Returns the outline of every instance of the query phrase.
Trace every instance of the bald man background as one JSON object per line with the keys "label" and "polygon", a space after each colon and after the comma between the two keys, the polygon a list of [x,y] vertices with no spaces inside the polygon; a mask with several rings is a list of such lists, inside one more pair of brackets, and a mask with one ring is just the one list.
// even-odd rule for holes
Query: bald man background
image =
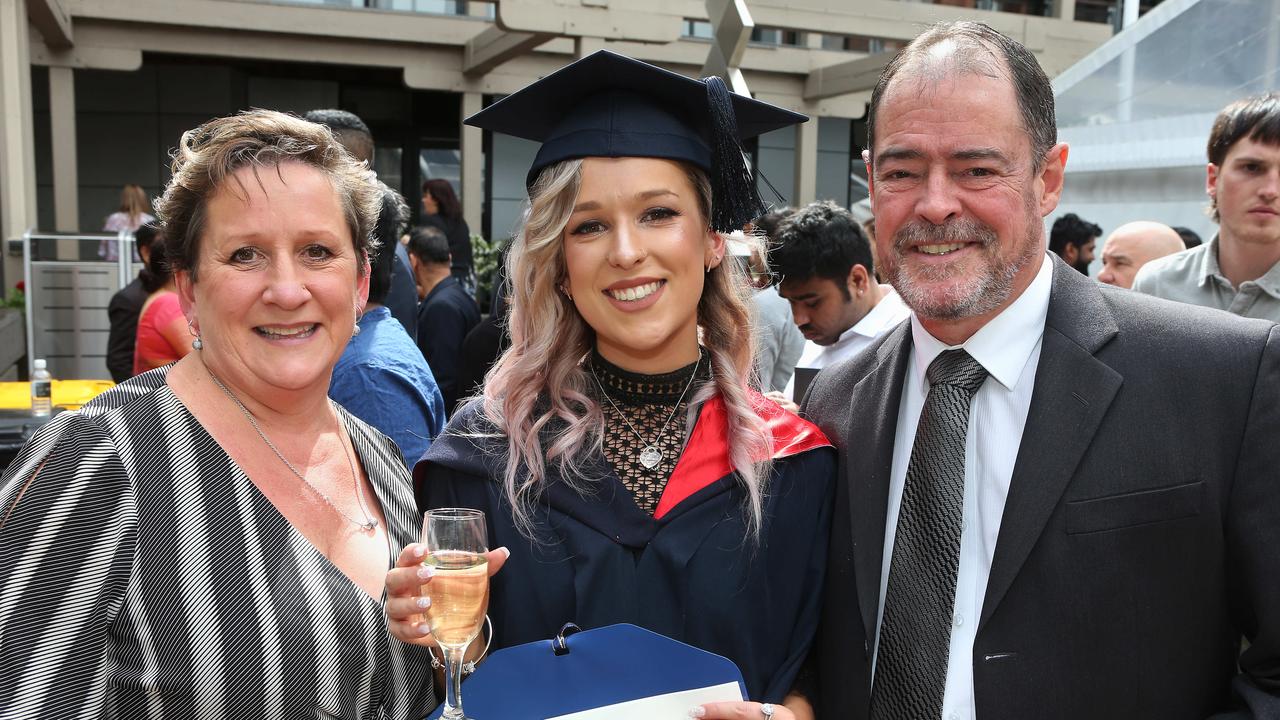
{"label": "bald man background", "polygon": [[1103,268],[1097,277],[1100,282],[1125,288],[1131,288],[1139,269],[1148,262],[1184,250],[1185,246],[1181,236],[1169,226],[1156,222],[1138,221],[1123,225],[1115,230],[1106,240],[1102,254]]}

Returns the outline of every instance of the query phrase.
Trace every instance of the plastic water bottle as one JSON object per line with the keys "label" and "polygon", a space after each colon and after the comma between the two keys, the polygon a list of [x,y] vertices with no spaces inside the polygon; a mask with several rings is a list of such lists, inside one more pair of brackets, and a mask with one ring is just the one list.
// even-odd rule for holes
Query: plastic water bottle
{"label": "plastic water bottle", "polygon": [[51,396],[52,392],[52,378],[47,369],[46,359],[35,359],[34,364],[34,370],[31,381],[31,408],[33,416],[50,416],[52,408]]}

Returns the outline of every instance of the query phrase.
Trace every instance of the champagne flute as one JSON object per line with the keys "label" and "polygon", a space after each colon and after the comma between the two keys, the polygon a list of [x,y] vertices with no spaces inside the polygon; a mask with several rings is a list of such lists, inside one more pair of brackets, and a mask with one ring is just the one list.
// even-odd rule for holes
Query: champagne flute
{"label": "champagne flute", "polygon": [[486,554],[487,548],[485,521],[483,511],[463,508],[442,508],[429,511],[424,516],[423,541],[427,548],[425,563],[434,569],[434,576],[423,588],[432,601],[425,613],[432,633],[443,653],[446,673],[446,694],[442,718],[450,720],[467,720],[463,710],[460,690],[462,665],[466,649],[479,633],[487,607],[489,586]]}

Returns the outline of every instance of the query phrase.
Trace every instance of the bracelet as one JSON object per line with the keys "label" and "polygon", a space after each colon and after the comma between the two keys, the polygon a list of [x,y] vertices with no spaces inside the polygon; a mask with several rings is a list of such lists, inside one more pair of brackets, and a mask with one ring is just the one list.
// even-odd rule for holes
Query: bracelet
{"label": "bracelet", "polygon": [[[488,629],[488,633],[485,648],[479,657],[474,660],[462,663],[460,667],[462,676],[465,677],[475,672],[477,663],[487,655],[491,645],[493,634],[492,623],[487,613],[485,616],[485,623]],[[437,658],[431,648],[427,646],[427,650],[431,658],[431,667],[436,670],[442,670],[445,666],[443,662]]]}

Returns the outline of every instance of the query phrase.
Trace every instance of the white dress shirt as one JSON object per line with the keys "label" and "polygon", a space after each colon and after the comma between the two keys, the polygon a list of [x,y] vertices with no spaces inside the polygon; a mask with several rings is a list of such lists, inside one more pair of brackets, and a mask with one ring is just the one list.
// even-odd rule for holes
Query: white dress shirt
{"label": "white dress shirt", "polygon": [[[869,346],[879,337],[895,327],[910,315],[910,310],[891,287],[883,286],[885,293],[881,300],[856,323],[841,334],[834,344],[824,346],[807,340],[803,352],[795,367],[821,369],[851,358]],[[788,398],[794,395],[794,378],[787,383],[784,393]],[[794,398],[798,403],[801,398]]]}
{"label": "white dress shirt", "polygon": [[[1011,478],[1031,400],[1051,291],[1052,263],[1042,258],[1042,265],[1029,287],[1009,306],[960,346],[988,371],[989,376],[972,399],[966,442],[963,514],[953,620],[943,706],[942,720],[971,720],[976,716],[971,655]],[[890,483],[877,621],[877,644],[905,480],[919,418],[929,387],[925,374],[931,362],[944,351],[952,348],[932,337],[912,314],[913,342],[897,422]]]}

